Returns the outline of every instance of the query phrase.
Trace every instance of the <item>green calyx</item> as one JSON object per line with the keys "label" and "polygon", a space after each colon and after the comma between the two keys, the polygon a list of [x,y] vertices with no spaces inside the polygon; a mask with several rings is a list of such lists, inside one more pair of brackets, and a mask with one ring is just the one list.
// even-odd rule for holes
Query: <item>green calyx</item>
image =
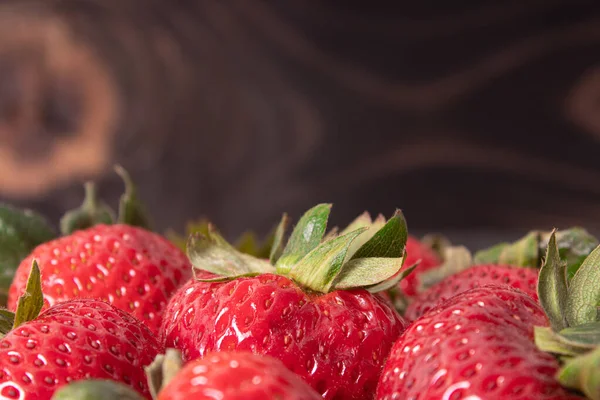
{"label": "green calyx", "polygon": [[144,367],[146,374],[149,388],[153,399],[157,398],[159,393],[179,372],[183,366],[183,361],[180,353],[177,349],[167,348],[165,354],[158,354],[151,365]]}
{"label": "green calyx", "polygon": [[582,391],[591,399],[600,400],[600,287],[600,246],[596,247],[576,268],[561,257],[558,241],[559,234],[554,231],[550,234],[545,258],[539,274],[538,287],[539,300],[550,321],[550,327],[535,327],[535,339],[539,349],[558,355],[564,364],[557,377],[564,386]]}
{"label": "green calyx", "polygon": [[[535,230],[530,232],[520,239],[512,243],[501,243],[476,253],[473,260],[477,264],[506,264],[518,266],[537,268],[541,267],[548,242],[552,232]],[[574,227],[554,233],[560,258],[566,261],[568,274],[572,277],[586,257],[599,243],[598,239],[588,233],[585,229],[578,227]]]}
{"label": "green calyx", "polygon": [[60,222],[60,227],[62,235],[68,235],[76,231],[88,228],[98,224],[113,224],[116,222],[141,227],[146,229],[150,229],[150,223],[145,211],[145,209],[138,197],[137,189],[130,176],[124,168],[117,165],[114,170],[122,179],[125,185],[125,192],[121,197],[119,203],[119,212],[116,218],[115,213],[111,207],[98,198],[96,188],[94,182],[88,182],[84,184],[85,193],[85,197],[81,206],[73,210],[67,212],[62,218]]}
{"label": "green calyx", "polygon": [[30,210],[19,209],[6,204],[0,204],[0,306],[5,305],[8,297],[8,290],[13,280],[14,274],[20,263],[34,248],[40,244],[53,239],[56,235],[54,230],[45,218],[38,214]]}
{"label": "green calyx", "polygon": [[452,275],[454,275],[474,265],[472,253],[464,246],[451,246],[449,242],[447,242],[442,246],[437,247],[437,251],[443,261],[441,265],[437,267],[421,273],[419,277],[419,290],[424,291]]}
{"label": "green calyx", "polygon": [[309,210],[301,217],[287,241],[284,240],[288,219],[285,214],[275,231],[268,261],[242,253],[226,242],[212,227],[207,234],[196,234],[189,237],[187,251],[190,259],[195,268],[213,273],[226,279],[265,273],[274,273],[289,277],[308,290],[324,293],[339,289],[362,288],[372,291],[380,291],[392,286],[405,276],[411,269],[400,272],[404,259],[407,236],[407,227],[402,213],[398,210],[387,222],[382,216],[373,221],[367,213],[360,216],[345,229],[338,234],[337,227],[326,233],[331,204],[319,204]]}
{"label": "green calyx", "polygon": [[85,196],[83,203],[80,207],[67,212],[62,218],[60,222],[61,233],[67,235],[75,231],[88,228],[97,224],[113,224],[115,219],[113,210],[105,203],[98,199],[96,187],[93,182],[86,182],[84,186]]}
{"label": "green calyx", "polygon": [[41,284],[41,273],[37,261],[33,260],[31,269],[26,286],[25,292],[19,297],[15,314],[5,309],[0,309],[0,338],[10,331],[27,322],[37,318],[43,306],[43,296]]}
{"label": "green calyx", "polygon": [[[255,232],[251,231],[247,231],[242,234],[233,245],[236,249],[245,254],[248,254],[258,258],[266,259],[270,258],[272,251],[276,250],[279,244],[274,243],[277,235],[277,230],[281,228],[278,226],[271,231],[266,237],[261,240]],[[188,238],[192,235],[198,234],[209,235],[209,229],[212,225],[208,219],[204,218],[190,221],[186,224],[185,230],[185,234],[180,234],[172,230],[167,231],[165,235],[172,243],[180,249],[185,252],[187,247]]]}
{"label": "green calyx", "polygon": [[50,400],[143,400],[144,398],[130,387],[122,383],[113,380],[87,379],[72,382],[58,389]]}

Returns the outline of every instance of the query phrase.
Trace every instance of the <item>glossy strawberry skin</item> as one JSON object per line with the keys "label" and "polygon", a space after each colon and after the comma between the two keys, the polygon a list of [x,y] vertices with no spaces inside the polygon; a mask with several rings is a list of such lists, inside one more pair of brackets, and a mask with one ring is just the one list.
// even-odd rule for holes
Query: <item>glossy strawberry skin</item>
{"label": "glossy strawberry skin", "polygon": [[91,228],[79,231],[38,246],[19,266],[9,292],[8,308],[14,310],[18,298],[24,291],[33,259],[37,260],[41,270],[43,291],[46,307],[74,298],[93,298],[102,299],[131,314],[143,321],[156,333],[160,326],[164,309],[172,293],[191,277],[191,266],[183,253],[163,237],[143,229],[125,225],[98,225]]}
{"label": "glossy strawberry skin", "polygon": [[212,400],[216,398],[223,400],[255,400],[274,399],[297,400],[322,400],[322,397],[298,376],[289,370],[278,360],[269,356],[253,354],[249,352],[218,352],[207,355],[204,359],[197,359],[187,364],[159,394],[158,400]]}
{"label": "glossy strawberry skin", "polygon": [[180,349],[187,361],[203,356],[212,351],[243,350],[272,356],[282,361],[285,366],[302,377],[326,399],[371,399],[383,364],[393,342],[405,328],[405,323],[384,301],[363,290],[336,291],[325,295],[307,294],[287,278],[269,273],[252,278],[241,278],[227,282],[190,282],[175,294],[168,305],[162,329],[166,346]]}
{"label": "glossy strawberry skin", "polygon": [[532,298],[519,290],[504,286],[484,286],[463,292],[438,306],[413,323],[395,344],[381,376],[376,398],[380,400],[403,399],[423,400],[479,398],[489,400],[503,399],[520,400],[540,400],[578,398],[569,396],[553,377],[559,366],[554,357],[537,349],[533,341],[533,327],[537,325],[546,326],[547,321],[542,309]]}
{"label": "glossy strawberry skin", "polygon": [[413,297],[418,294],[420,282],[419,275],[424,272],[441,265],[441,261],[437,254],[433,250],[416,239],[416,238],[409,236],[406,243],[406,248],[407,256],[403,265],[403,270],[413,265],[420,260],[418,265],[413,272],[403,279],[399,284],[399,286],[403,294],[408,297]]}
{"label": "glossy strawberry skin", "polygon": [[143,367],[151,363],[156,355],[162,352],[162,348],[152,333],[145,325],[128,314],[105,302],[89,299],[80,299],[60,303],[44,312],[36,319],[20,326],[7,334],[0,342],[0,398],[27,400],[47,400],[61,386],[71,381],[87,378],[99,378],[116,380],[129,385],[147,398],[150,398]]}
{"label": "glossy strawberry skin", "polygon": [[417,296],[408,307],[405,312],[405,316],[409,321],[414,321],[428,311],[444,301],[458,294],[470,289],[491,284],[506,285],[521,290],[530,296],[536,301],[538,300],[537,291],[537,285],[539,270],[530,268],[523,268],[505,265],[479,265],[472,267],[457,274],[448,277]]}

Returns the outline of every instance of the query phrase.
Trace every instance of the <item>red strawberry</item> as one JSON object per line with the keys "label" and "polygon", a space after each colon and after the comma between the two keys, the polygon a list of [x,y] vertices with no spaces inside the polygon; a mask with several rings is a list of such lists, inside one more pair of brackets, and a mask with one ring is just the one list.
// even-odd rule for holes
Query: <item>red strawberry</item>
{"label": "red strawberry", "polygon": [[228,400],[258,400],[269,399],[302,400],[318,400],[323,398],[300,378],[289,370],[277,359],[267,356],[260,356],[245,352],[219,352],[207,355],[204,359],[197,359],[187,364],[159,393],[158,400],[209,400],[213,399]]}
{"label": "red strawberry", "polygon": [[[191,281],[175,294],[167,306],[162,332],[166,346],[181,349],[185,362],[205,355],[210,352],[240,350],[277,357],[288,368],[302,377],[326,399],[371,399],[384,361],[393,342],[405,328],[405,324],[398,314],[383,300],[361,287],[376,291],[395,285],[400,276],[406,231],[402,216],[398,213],[376,233],[363,237],[364,227],[321,242],[329,210],[329,205],[319,205],[306,213],[295,228],[287,245],[274,265],[236,252],[214,232],[209,238],[195,237],[189,242],[188,251],[194,264],[219,275],[231,276],[216,282]],[[234,276],[233,268],[258,276]],[[279,243],[283,230],[274,243]]]}
{"label": "red strawberry", "polygon": [[531,268],[523,268],[504,265],[480,265],[471,267],[456,274],[448,277],[417,296],[407,308],[404,316],[410,321],[414,321],[428,311],[444,301],[460,293],[473,288],[490,284],[498,284],[510,286],[522,290],[536,300],[538,300],[537,291],[538,274],[539,270]]}
{"label": "red strawberry", "polygon": [[[102,301],[90,299],[80,299],[64,302],[52,307],[35,319],[24,323],[9,332],[0,341],[0,397],[4,399],[35,400],[40,399],[49,399],[58,388],[72,381],[90,378],[101,378],[119,381],[130,386],[149,399],[149,393],[143,367],[151,363],[153,359],[162,349],[150,330],[139,321],[128,314]],[[41,292],[38,297],[41,305]]]}
{"label": "red strawberry", "polygon": [[506,286],[484,286],[461,293],[435,308],[413,323],[394,345],[381,377],[377,392],[377,400],[404,399],[435,400],[440,399],[531,399],[564,399],[571,398],[553,377],[559,366],[554,357],[537,349],[532,339],[534,325],[547,325],[547,320],[542,309],[531,297],[520,291]]}
{"label": "red strawberry", "polygon": [[251,278],[241,278],[228,282],[191,282],[180,289],[170,302],[166,312],[163,327],[166,346],[181,349],[186,361],[206,355],[209,351],[246,350],[277,357],[290,369],[304,378],[327,398],[337,397],[351,399],[367,398],[374,390],[381,366],[394,340],[406,328],[400,317],[383,302],[364,290],[337,291],[323,295],[310,295],[286,277],[266,274]]}
{"label": "red strawberry", "polygon": [[419,275],[422,273],[440,265],[441,261],[437,254],[429,247],[425,245],[413,237],[409,236],[406,243],[406,250],[407,254],[403,269],[405,269],[420,261],[415,270],[400,282],[399,286],[405,296],[412,297],[417,295],[420,282]]}
{"label": "red strawberry", "polygon": [[191,265],[183,253],[164,238],[147,230],[122,224],[116,225],[98,225],[54,240],[38,246],[19,266],[9,292],[8,308],[14,309],[18,298],[24,291],[32,260],[37,260],[41,268],[44,297],[47,306],[63,301],[75,298],[95,298],[104,300],[144,321],[156,333],[161,323],[163,311],[171,294],[191,276]]}

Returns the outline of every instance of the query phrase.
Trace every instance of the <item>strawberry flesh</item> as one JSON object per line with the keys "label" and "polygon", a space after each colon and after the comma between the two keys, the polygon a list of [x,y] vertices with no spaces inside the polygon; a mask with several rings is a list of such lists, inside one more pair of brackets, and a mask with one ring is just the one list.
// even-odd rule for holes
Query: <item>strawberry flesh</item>
{"label": "strawberry flesh", "polygon": [[94,298],[104,300],[144,321],[156,333],[162,321],[162,314],[169,298],[179,286],[190,278],[192,271],[186,255],[161,236],[143,229],[125,225],[98,225],[40,245],[20,264],[9,291],[8,308],[14,310],[18,299],[24,292],[32,261],[37,260],[41,271],[45,308],[66,300],[77,298]]}
{"label": "strawberry flesh", "polygon": [[541,307],[527,294],[509,287],[488,285],[466,291],[439,305],[414,322],[395,344],[382,374],[377,391],[377,400],[406,399],[418,400],[479,398],[489,400],[502,399],[523,400],[536,399],[545,400],[578,398],[568,394],[553,377],[558,369],[558,363],[554,357],[537,349],[533,341],[533,326],[547,326],[547,320]]}
{"label": "strawberry flesh", "polygon": [[104,302],[90,299],[81,299],[61,303],[49,309],[37,318],[24,324],[9,332],[0,342],[0,398],[26,400],[49,399],[58,388],[72,381],[88,378],[112,379],[128,385],[146,397],[150,397],[143,367],[151,363],[154,358],[162,349],[152,333],[145,325],[128,314]]}
{"label": "strawberry flesh", "polygon": [[530,296],[536,301],[538,300],[537,291],[538,269],[516,267],[505,265],[477,265],[448,277],[417,296],[407,308],[404,316],[410,321],[414,321],[428,311],[444,301],[454,296],[467,290],[486,285],[506,285],[521,290]]}
{"label": "strawberry flesh", "polygon": [[159,394],[158,400],[187,400],[191,398],[201,400],[221,399],[226,400],[252,400],[275,399],[298,400],[318,400],[323,398],[298,376],[290,371],[277,359],[267,356],[261,356],[246,352],[220,352],[207,355],[204,359],[197,359],[187,364]]}
{"label": "strawberry flesh", "polygon": [[322,295],[303,292],[296,284],[286,277],[270,274],[265,274],[250,278],[240,278],[226,282],[205,282],[191,281],[176,293],[167,307],[162,331],[165,345],[181,350],[186,361],[205,356],[208,352],[242,350],[273,356],[282,361],[285,366],[302,377],[326,399],[371,399],[384,361],[392,344],[405,328],[405,322],[384,301],[361,289],[333,292]]}

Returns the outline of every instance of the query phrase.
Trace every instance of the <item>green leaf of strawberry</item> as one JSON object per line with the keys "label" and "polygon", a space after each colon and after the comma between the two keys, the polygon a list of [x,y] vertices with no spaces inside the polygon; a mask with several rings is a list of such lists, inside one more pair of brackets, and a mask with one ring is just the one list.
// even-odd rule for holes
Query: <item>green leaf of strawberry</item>
{"label": "green leaf of strawberry", "polygon": [[597,282],[600,282],[600,245],[587,257],[575,274],[570,282],[569,291],[565,313],[565,315],[570,327],[597,321],[599,317],[600,295],[600,287]]}
{"label": "green leaf of strawberry", "polygon": [[540,302],[550,320],[552,329],[536,327],[535,338],[537,346],[542,350],[559,355],[565,364],[558,374],[559,381],[565,386],[583,391],[590,399],[600,399],[600,322],[600,289],[598,285],[600,278],[598,266],[600,262],[600,246],[596,247],[576,269],[572,279],[568,280],[567,262],[561,259],[558,242],[558,234],[553,231],[550,236],[546,258],[539,275],[538,291]]}
{"label": "green leaf of strawberry", "polygon": [[41,273],[37,261],[34,260],[27,283],[25,293],[19,298],[17,308],[15,314],[13,329],[24,323],[37,318],[43,306],[43,296],[41,284]]}
{"label": "green leaf of strawberry", "polygon": [[585,394],[588,399],[595,400],[600,400],[600,375],[599,371],[600,359],[600,347],[597,347],[595,350],[581,356],[569,360],[556,376],[563,386],[579,390]]}
{"label": "green leaf of strawberry", "polygon": [[[376,285],[395,276],[403,265],[404,257],[404,248],[408,235],[406,223],[401,213],[398,209],[386,224],[378,230],[372,229],[378,225],[372,224],[369,230],[360,234],[356,240],[363,239],[363,244],[352,254],[348,251],[347,260],[336,279],[333,287],[337,289],[345,289],[355,287]],[[370,239],[364,241],[365,236]],[[374,231],[370,235],[368,231]]]}
{"label": "green leaf of strawberry", "polygon": [[319,204],[306,212],[301,218],[293,230],[289,240],[276,264],[277,272],[284,274],[289,272],[296,263],[320,244],[325,232],[331,208],[331,204]]}
{"label": "green leaf of strawberry", "polygon": [[[480,251],[475,254],[475,264],[505,264],[519,266],[538,268],[542,265],[544,252],[552,232],[535,230],[513,243],[502,243],[485,250]],[[556,240],[560,256],[567,263],[568,279],[573,276],[583,261],[599,243],[598,239],[588,233],[584,228],[574,227],[556,233]]]}
{"label": "green leaf of strawberry", "polygon": [[495,245],[490,248],[477,252],[474,260],[476,264],[505,264],[519,266],[537,267],[539,259],[539,249],[540,235],[538,231],[533,231],[514,243],[502,243]]}
{"label": "green leaf of strawberry", "polygon": [[221,235],[216,232],[214,228],[209,230],[208,236],[198,233],[191,235],[188,241],[187,252],[189,260],[195,268],[213,273],[222,277],[227,277],[231,278],[252,273],[259,273],[274,272],[274,268],[267,261],[250,256],[239,251],[225,241]]}
{"label": "green leaf of strawberry", "polygon": [[[365,212],[348,225],[344,230],[339,233],[340,236],[358,229],[365,227],[370,228],[353,241],[348,250],[346,261],[353,257],[358,250],[360,248],[370,240],[386,223],[385,217],[379,215],[374,222],[369,213]],[[331,230],[329,238],[337,236],[336,230]]]}
{"label": "green leaf of strawberry", "polygon": [[465,246],[453,246],[447,245],[441,250],[442,254],[441,258],[444,260],[443,264],[438,267],[422,272],[419,277],[420,279],[420,290],[424,291],[441,281],[447,277],[454,275],[474,265],[471,252]]}
{"label": "green leaf of strawberry", "polygon": [[115,168],[116,173],[122,178],[125,184],[125,192],[120,199],[119,208],[119,222],[130,225],[144,228],[150,230],[150,222],[145,210],[144,206],[138,197],[137,188],[133,182],[128,172],[121,166],[117,165]]}
{"label": "green leaf of strawberry", "polygon": [[52,239],[56,236],[54,230],[43,216],[31,210],[25,209],[19,209],[6,204],[0,204],[0,236],[10,235],[18,237],[20,242],[24,244],[27,249],[31,249],[42,243],[46,242]]}
{"label": "green leaf of strawberry", "polygon": [[550,237],[544,264],[540,270],[538,282],[538,291],[540,303],[546,312],[553,330],[558,331],[569,326],[566,319],[567,295],[568,297],[566,267],[566,263],[561,260],[556,240],[556,234],[553,232]]}
{"label": "green leaf of strawberry", "polygon": [[58,389],[52,397],[52,400],[143,400],[142,396],[125,384],[113,380],[91,379],[86,379],[73,382],[66,385]]}
{"label": "green leaf of strawberry", "polygon": [[15,313],[9,311],[4,309],[0,310],[0,337],[24,323],[36,319],[43,307],[43,295],[41,285],[41,275],[39,267],[34,259],[28,279],[25,292],[19,299]]}
{"label": "green leaf of strawberry", "polygon": [[373,232],[368,240],[351,256],[351,260],[373,257],[380,257],[399,258],[403,256],[405,244],[408,236],[407,226],[404,218],[400,210],[396,210],[393,216],[379,230],[375,222],[370,230]]}
{"label": "green leaf of strawberry", "polygon": [[84,185],[85,193],[85,197],[82,205],[78,208],[67,212],[62,218],[60,222],[60,230],[63,235],[69,235],[75,231],[85,229],[97,224],[113,224],[115,219],[113,210],[105,203],[97,198],[96,185],[92,182],[88,182]]}
{"label": "green leaf of strawberry", "polygon": [[11,312],[5,309],[0,309],[0,336],[8,332],[13,328],[15,315]]}
{"label": "green leaf of strawberry", "polygon": [[277,249],[282,247],[284,233],[288,220],[285,214],[275,232],[271,261],[277,260],[274,266],[264,260],[242,253],[226,242],[214,229],[209,229],[208,235],[196,234],[191,236],[188,242],[188,256],[197,271],[207,271],[218,276],[209,278],[197,277],[203,281],[217,281],[266,273],[274,273],[290,277],[307,289],[325,293],[337,289],[364,288],[373,292],[388,289],[413,270],[400,273],[405,255],[405,245],[408,237],[406,223],[402,214],[399,210],[386,222],[382,216],[373,222],[365,212],[338,236],[335,230],[324,236],[331,205],[321,204],[307,211],[296,226],[281,256],[277,257]]}
{"label": "green leaf of strawberry", "polygon": [[4,204],[0,204],[0,305],[6,304],[8,293],[8,289],[12,282],[16,270],[22,260],[38,245],[54,238],[55,232],[46,220],[40,215],[30,210],[23,210]]}
{"label": "green leaf of strawberry", "polygon": [[322,292],[327,292],[331,287],[334,280],[337,276],[341,269],[349,247],[353,240],[369,228],[360,228],[354,231],[322,243],[310,252],[291,268],[289,274],[295,281],[312,290]]}
{"label": "green leaf of strawberry", "polygon": [[148,384],[152,397],[156,398],[161,389],[165,387],[177,374],[183,368],[183,361],[180,353],[177,349],[167,348],[165,354],[159,354],[150,365],[144,368],[148,379]]}
{"label": "green leaf of strawberry", "polygon": [[278,261],[282,254],[283,250],[285,233],[289,224],[289,219],[288,215],[284,213],[280,222],[275,229],[274,236],[271,249],[269,256],[270,261],[273,265]]}

